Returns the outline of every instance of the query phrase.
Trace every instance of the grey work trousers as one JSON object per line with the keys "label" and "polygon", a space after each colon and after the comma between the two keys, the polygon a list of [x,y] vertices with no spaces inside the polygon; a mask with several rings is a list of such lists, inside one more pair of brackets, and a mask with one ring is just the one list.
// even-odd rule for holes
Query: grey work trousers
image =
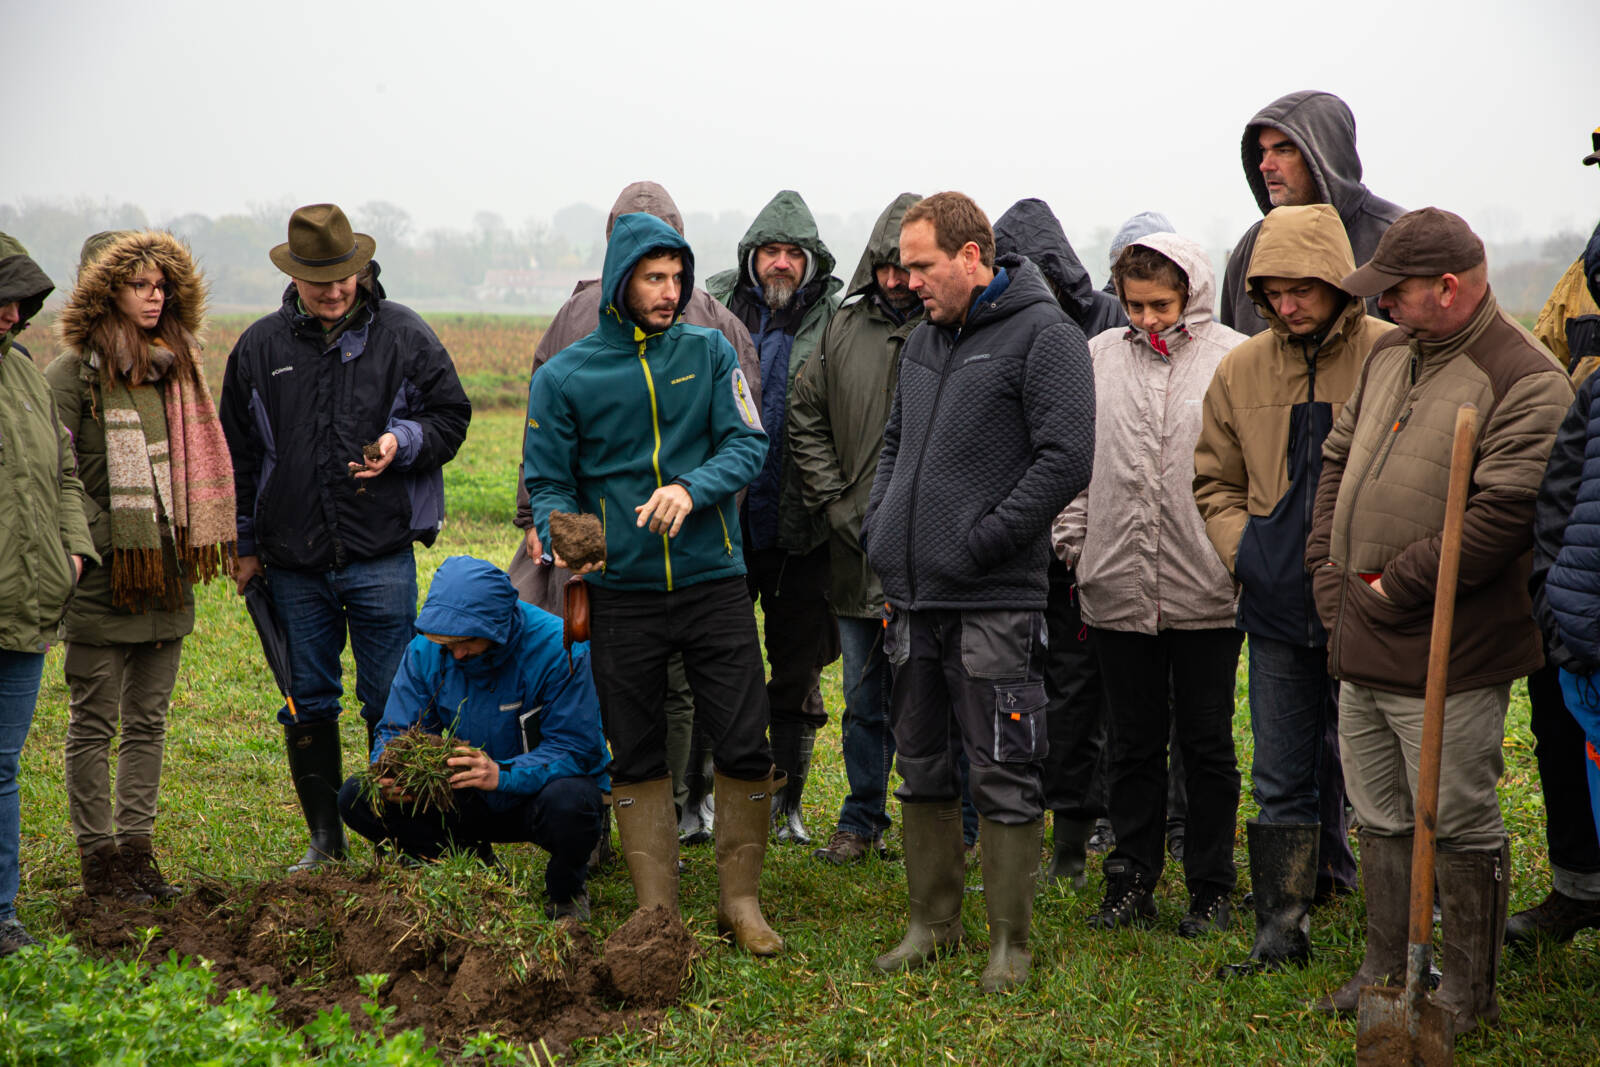
{"label": "grey work trousers", "polygon": [[[1420,697],[1396,695],[1346,681],[1340,684],[1339,733],[1346,790],[1361,829],[1382,836],[1411,835],[1415,824],[1413,801],[1419,769],[1424,699]],[[1492,851],[1507,841],[1497,794],[1497,783],[1504,770],[1502,746],[1510,687],[1508,682],[1452,694],[1446,700],[1438,811],[1438,845],[1446,851]]]}
{"label": "grey work trousers", "polygon": [[[65,776],[71,825],[79,849],[87,852],[109,841],[151,836],[155,822],[169,701],[177,678],[182,638],[169,641],[98,646],[67,642],[64,671],[69,688],[69,716],[65,749]],[[110,746],[117,736],[114,806],[109,771]]]}

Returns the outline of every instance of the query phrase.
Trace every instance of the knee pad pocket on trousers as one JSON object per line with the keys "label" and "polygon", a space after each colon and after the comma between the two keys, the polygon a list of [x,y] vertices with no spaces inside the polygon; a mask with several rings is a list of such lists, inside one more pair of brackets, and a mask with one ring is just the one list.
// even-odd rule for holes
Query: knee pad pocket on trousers
{"label": "knee pad pocket on trousers", "polygon": [[913,797],[924,798],[938,798],[958,796],[960,791],[952,755],[948,752],[942,752],[924,757],[907,757],[902,753],[895,758],[907,792]]}

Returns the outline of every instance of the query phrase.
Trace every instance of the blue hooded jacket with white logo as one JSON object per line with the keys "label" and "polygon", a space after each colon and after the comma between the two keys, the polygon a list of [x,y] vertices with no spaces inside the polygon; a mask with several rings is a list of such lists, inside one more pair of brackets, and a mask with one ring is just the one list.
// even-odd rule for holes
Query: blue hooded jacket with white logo
{"label": "blue hooded jacket with white logo", "polygon": [[[571,668],[562,641],[562,622],[556,616],[520,601],[507,575],[491,563],[465,556],[453,556],[441,563],[415,624],[418,634],[407,647],[377,730],[372,760],[376,761],[388,742],[418,723],[428,733],[442,734],[447,728],[462,742],[481,749],[502,766],[497,790],[484,795],[491,808],[506,809],[543,789],[552,779],[592,775],[607,789],[604,772],[610,761],[590,666],[587,642],[573,645]],[[457,661],[449,649],[421,634],[488,639],[492,646],[479,656]]]}

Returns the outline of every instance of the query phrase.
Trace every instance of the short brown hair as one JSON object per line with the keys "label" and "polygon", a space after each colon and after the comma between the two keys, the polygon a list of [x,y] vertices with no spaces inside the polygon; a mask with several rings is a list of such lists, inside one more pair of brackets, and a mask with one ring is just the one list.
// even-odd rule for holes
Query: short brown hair
{"label": "short brown hair", "polygon": [[1132,243],[1125,247],[1112,268],[1112,275],[1120,300],[1122,296],[1124,280],[1131,279],[1152,282],[1170,287],[1178,292],[1186,308],[1190,293],[1188,275],[1175,261],[1146,245]]}
{"label": "short brown hair", "polygon": [[987,216],[971,198],[960,192],[948,191],[934,194],[917,202],[907,209],[902,221],[902,228],[917,221],[928,221],[932,225],[937,246],[948,256],[954,257],[964,245],[970,242],[977,245],[983,266],[992,270],[995,262],[995,243],[992,227]]}

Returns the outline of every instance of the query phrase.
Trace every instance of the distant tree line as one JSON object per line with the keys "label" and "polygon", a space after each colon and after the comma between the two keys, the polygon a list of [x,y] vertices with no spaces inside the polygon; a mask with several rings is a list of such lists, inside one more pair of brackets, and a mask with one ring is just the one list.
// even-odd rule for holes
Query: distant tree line
{"label": "distant tree line", "polygon": [[[515,227],[495,212],[479,211],[468,230],[436,228],[419,231],[406,209],[385,200],[345,206],[356,230],[373,235],[387,288],[395,297],[430,307],[553,311],[578,278],[598,276],[603,260],[606,211],[582,202],[556,209],[548,221],[531,217]],[[18,237],[63,292],[72,285],[83,238],[101,230],[157,226],[188,241],[211,283],[213,303],[219,307],[266,308],[278,303],[286,279],[271,265],[266,251],[285,240],[287,220],[296,205],[288,202],[254,206],[249,212],[210,216],[194,213],[152,220],[138,204],[110,201],[25,199],[15,204],[0,203],[0,231]],[[1503,306],[1520,313],[1536,312],[1561,273],[1582,251],[1587,235],[1574,232],[1489,245],[1491,277]],[[734,264],[737,245],[753,217],[747,212],[687,212],[684,229],[695,252],[698,281]],[[857,212],[850,215],[818,214],[819,230],[838,260],[836,274],[848,281],[877,212]],[[515,308],[497,305],[482,289],[487,272],[538,270],[550,284],[549,294]],[[1103,225],[1074,234],[1071,219],[1063,218],[1077,251],[1097,284],[1107,277],[1106,251],[1113,229]],[[1210,248],[1219,272],[1228,249]]]}

